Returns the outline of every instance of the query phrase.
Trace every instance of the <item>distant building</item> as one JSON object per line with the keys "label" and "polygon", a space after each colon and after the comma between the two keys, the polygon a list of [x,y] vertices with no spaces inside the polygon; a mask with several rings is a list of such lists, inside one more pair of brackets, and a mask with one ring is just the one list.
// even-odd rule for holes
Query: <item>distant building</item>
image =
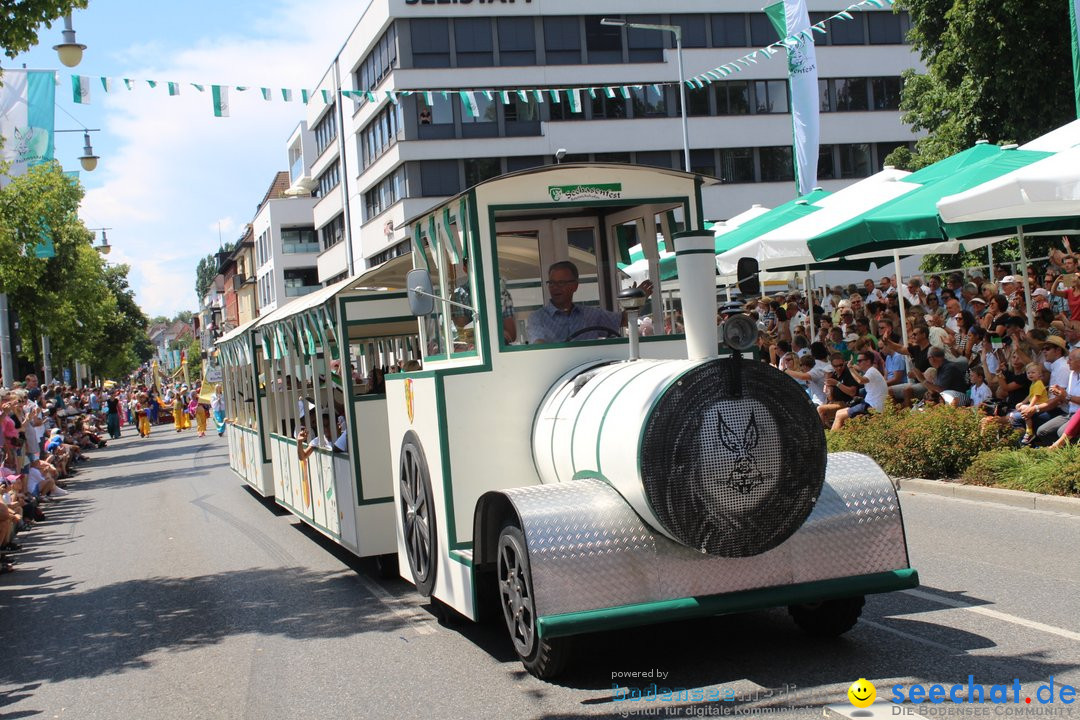
{"label": "distant building", "polygon": [[310,195],[291,196],[286,193],[290,186],[289,172],[278,173],[259,206],[251,225],[254,242],[254,261],[256,288],[256,301],[259,314],[264,314],[295,298],[320,289],[316,260],[320,247],[313,221],[313,209],[318,200]]}

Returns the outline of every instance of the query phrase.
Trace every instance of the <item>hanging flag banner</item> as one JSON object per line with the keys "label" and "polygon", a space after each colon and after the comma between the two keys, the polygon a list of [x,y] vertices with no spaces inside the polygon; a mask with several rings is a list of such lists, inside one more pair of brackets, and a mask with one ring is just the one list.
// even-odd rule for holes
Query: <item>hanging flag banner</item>
{"label": "hanging flag banner", "polygon": [[180,91],[179,84],[175,82],[168,82],[168,95],[173,96],[179,95]]}
{"label": "hanging flag banner", "polygon": [[72,76],[73,101],[77,104],[90,104],[90,87],[89,78],[84,76]]}
{"label": "hanging flag banner", "polygon": [[[2,158],[11,164],[6,176],[13,177],[24,174],[29,168],[53,159],[54,143],[55,74],[50,71],[5,70],[0,96],[0,135],[3,139]],[[9,182],[9,177],[0,177],[0,187]]]}
{"label": "hanging flag banner", "polygon": [[105,92],[111,92],[113,88],[113,82],[111,78],[105,77],[101,77],[100,79]]}
{"label": "hanging flag banner", "polygon": [[226,86],[212,85],[212,97],[215,117],[229,117],[229,88]]}
{"label": "hanging flag banner", "polygon": [[1074,81],[1074,89],[1077,117],[1080,118],[1080,25],[1078,25],[1078,19],[1080,19],[1080,0],[1068,0],[1069,4],[1071,36],[1073,69]]}
{"label": "hanging flag banner", "polygon": [[763,8],[787,48],[789,76],[789,92],[794,142],[793,155],[797,195],[802,196],[812,191],[817,185],[817,170],[819,151],[819,94],[815,47],[810,30],[809,16],[805,0],[784,0]]}

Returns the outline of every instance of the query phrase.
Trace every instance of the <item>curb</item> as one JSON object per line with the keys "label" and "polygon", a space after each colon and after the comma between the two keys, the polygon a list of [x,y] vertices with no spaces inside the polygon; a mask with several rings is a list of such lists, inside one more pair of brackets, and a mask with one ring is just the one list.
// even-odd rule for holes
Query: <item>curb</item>
{"label": "curb", "polygon": [[1063,513],[1080,517],[1080,498],[1046,495],[1023,491],[963,484],[943,481],[919,479],[899,479],[895,480],[899,490],[918,493],[938,495],[1036,510]]}

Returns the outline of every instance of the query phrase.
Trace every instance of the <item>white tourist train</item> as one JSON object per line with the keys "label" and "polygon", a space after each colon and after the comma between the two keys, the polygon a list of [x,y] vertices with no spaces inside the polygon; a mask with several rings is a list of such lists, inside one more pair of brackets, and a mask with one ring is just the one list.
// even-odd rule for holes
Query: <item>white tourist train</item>
{"label": "white tourist train", "polygon": [[[744,315],[717,324],[713,233],[703,228],[701,187],[716,180],[672,170],[609,164],[547,166],[485,181],[411,222],[413,254],[300,299],[221,339],[230,418],[230,463],[252,487],[360,556],[396,555],[401,575],[438,606],[477,621],[489,613],[503,618],[518,656],[531,673],[549,679],[564,669],[573,637],[592,631],[787,605],[796,623],[815,635],[841,634],[856,623],[866,594],[915,587],[895,488],[874,462],[858,454],[828,455],[818,417],[795,381],[748,356],[758,330]],[[627,337],[606,324],[557,332],[558,319],[539,317],[552,292],[607,311],[589,317],[629,318]],[[658,281],[636,290],[619,268],[637,244]],[[678,281],[660,280],[658,240],[676,252]]]}

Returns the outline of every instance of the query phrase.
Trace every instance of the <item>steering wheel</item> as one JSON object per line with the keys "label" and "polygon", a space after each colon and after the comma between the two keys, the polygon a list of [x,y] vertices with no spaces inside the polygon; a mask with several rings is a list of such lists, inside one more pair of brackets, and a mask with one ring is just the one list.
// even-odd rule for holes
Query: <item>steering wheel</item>
{"label": "steering wheel", "polygon": [[573,340],[579,336],[592,332],[606,332],[606,337],[600,339],[616,338],[621,337],[621,333],[619,331],[607,326],[589,326],[580,329],[571,334],[567,339],[568,342]]}

